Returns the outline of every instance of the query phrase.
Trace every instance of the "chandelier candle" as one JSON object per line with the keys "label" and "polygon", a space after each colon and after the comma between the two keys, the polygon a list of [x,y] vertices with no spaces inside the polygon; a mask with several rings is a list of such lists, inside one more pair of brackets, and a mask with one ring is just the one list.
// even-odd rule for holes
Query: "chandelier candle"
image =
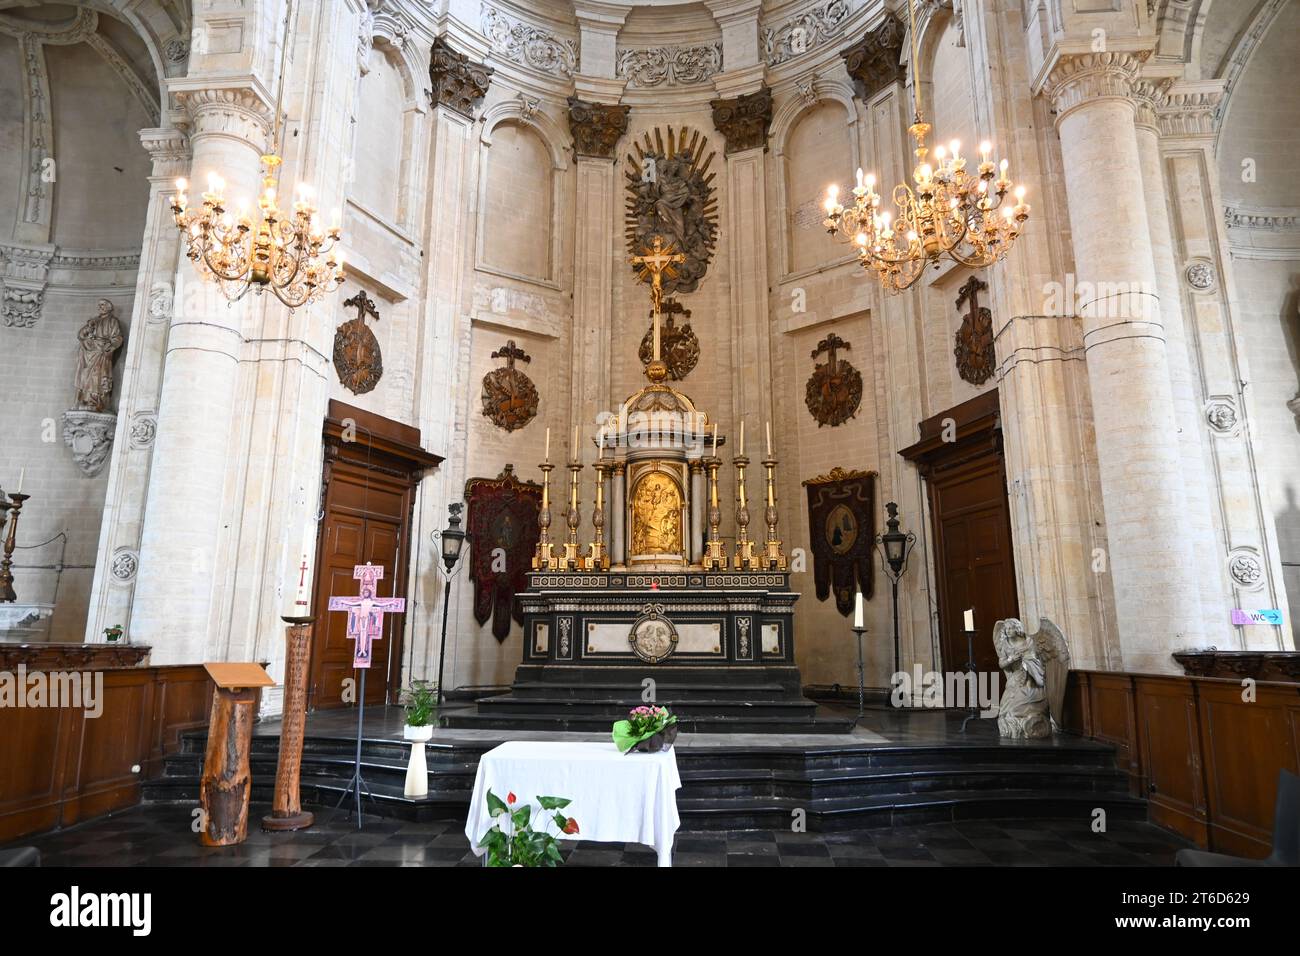
{"label": "chandelier candle", "polygon": [[[933,150],[933,161],[925,141],[932,127],[922,119],[919,85],[913,83],[916,99],[914,122],[908,129],[915,142],[916,164],[911,182],[895,185],[891,196],[898,215],[881,209],[882,196],[875,191],[876,177],[858,170],[850,204],[840,204],[836,185],[828,187],[823,224],[829,233],[855,245],[859,260],[893,294],[913,286],[929,263],[937,268],[944,257],[973,268],[987,267],[1005,257],[1029,215],[1024,186],[1014,187],[1015,206],[1002,204],[1012,187],[1005,158],[996,167],[990,158],[992,147],[987,141],[980,145],[981,159],[973,176],[968,171],[957,140]],[[913,2],[908,3],[912,42],[912,65],[918,63]]]}

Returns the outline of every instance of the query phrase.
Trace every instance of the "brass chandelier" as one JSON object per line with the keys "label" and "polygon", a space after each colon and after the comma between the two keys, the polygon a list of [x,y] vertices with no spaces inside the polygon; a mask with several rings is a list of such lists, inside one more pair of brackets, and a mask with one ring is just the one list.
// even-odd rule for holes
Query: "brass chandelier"
{"label": "brass chandelier", "polygon": [[186,243],[186,254],[204,280],[214,281],[229,301],[240,301],[251,289],[260,294],[268,289],[290,309],[314,302],[335,289],[344,281],[343,260],[338,244],[341,236],[339,211],[335,209],[329,229],[322,228],[309,186],[301,182],[291,211],[278,207],[278,172],[283,161],[279,154],[281,106],[292,3],[286,9],[285,28],[270,150],[260,158],[263,188],[253,215],[243,201],[233,213],[226,204],[224,180],[214,172],[208,174],[208,188],[199,207],[189,207],[186,180],[176,180],[177,192],[170,209]]}
{"label": "brass chandelier", "polygon": [[[959,141],[934,148],[932,163],[924,140],[932,127],[922,119],[918,74],[918,53],[913,0],[908,2],[915,115],[909,131],[916,143],[913,184],[898,183],[891,194],[898,216],[880,210],[881,196],[875,191],[876,177],[857,170],[852,203],[846,207],[838,202],[838,188],[833,184],[828,188],[823,222],[829,233],[855,245],[862,267],[872,271],[890,293],[896,294],[912,286],[931,262],[937,267],[944,256],[969,267],[982,268],[1004,258],[1028,217],[1030,208],[1024,201],[1025,186],[1013,186],[1007,176],[1008,160],[996,165],[990,160],[991,144],[982,142],[976,176],[968,173]],[[1002,206],[1007,192],[1013,191],[1016,205]]]}

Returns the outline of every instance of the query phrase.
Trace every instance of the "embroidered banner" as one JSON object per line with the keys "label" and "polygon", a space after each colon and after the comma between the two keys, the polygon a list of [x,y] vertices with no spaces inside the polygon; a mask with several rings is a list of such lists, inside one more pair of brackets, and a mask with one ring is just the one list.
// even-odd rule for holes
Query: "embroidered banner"
{"label": "embroidered banner", "polygon": [[514,595],[527,587],[527,575],[539,535],[538,517],[541,501],[541,486],[532,482],[521,482],[514,476],[513,465],[507,464],[496,479],[472,478],[467,481],[465,495],[468,506],[467,529],[470,536],[470,576],[474,586],[474,615],[480,626],[492,619],[492,634],[502,642],[509,634],[511,616],[522,625],[523,615],[514,606]]}
{"label": "embroidered banner", "polygon": [[860,588],[866,600],[872,598],[874,573],[874,488],[876,473],[835,468],[829,473],[804,481],[808,496],[808,511],[816,596],[823,601],[834,591],[836,608],[846,617],[852,613],[855,592]]}

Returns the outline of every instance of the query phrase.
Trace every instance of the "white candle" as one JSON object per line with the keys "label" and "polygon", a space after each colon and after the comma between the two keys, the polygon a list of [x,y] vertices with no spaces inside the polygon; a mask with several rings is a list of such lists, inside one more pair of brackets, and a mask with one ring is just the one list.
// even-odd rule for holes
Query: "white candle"
{"label": "white candle", "polygon": [[604,443],[605,432],[602,427],[598,435],[598,447],[601,454],[600,457],[603,457]]}
{"label": "white candle", "polygon": [[964,613],[964,629],[969,632],[973,632],[975,630],[973,609],[967,609]]}
{"label": "white candle", "polygon": [[718,433],[717,424],[715,423],[713,427],[712,446],[712,456],[717,457],[717,449]]}
{"label": "white candle", "polygon": [[739,441],[738,456],[743,457],[744,455],[744,446],[745,424],[743,418],[740,426]]}
{"label": "white candle", "polygon": [[855,593],[854,628],[864,628],[864,605],[863,596],[860,590]]}
{"label": "white candle", "polygon": [[544,461],[549,462],[549,454],[551,430],[548,426],[546,430]]}
{"label": "white candle", "polygon": [[572,460],[576,463],[579,459],[579,451],[578,447],[579,435],[579,426],[574,427],[572,446]]}
{"label": "white candle", "polygon": [[770,459],[772,456],[772,447],[771,434],[770,421],[765,422],[766,436],[766,457]]}
{"label": "white candle", "polygon": [[20,477],[18,482],[17,493],[21,493],[23,486],[25,478],[25,466],[20,471]]}
{"label": "white candle", "polygon": [[304,617],[310,615],[311,589],[313,577],[311,565],[316,543],[316,524],[309,520],[304,528],[299,559],[294,570],[296,577],[296,594],[294,604],[294,616]]}

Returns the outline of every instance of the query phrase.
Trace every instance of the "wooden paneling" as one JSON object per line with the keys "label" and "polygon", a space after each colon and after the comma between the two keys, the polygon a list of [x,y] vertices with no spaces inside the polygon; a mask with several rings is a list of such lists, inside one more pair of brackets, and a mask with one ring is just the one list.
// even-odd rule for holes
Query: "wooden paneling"
{"label": "wooden paneling", "polygon": [[1278,770],[1300,768],[1300,683],[1257,683],[1246,689],[1240,680],[1072,670],[1067,694],[1066,727],[1114,744],[1128,768],[1134,791],[1148,798],[1150,819],[1212,850],[1245,856],[1264,857],[1270,850]]}
{"label": "wooden paneling", "polygon": [[[204,726],[213,688],[200,664],[162,667],[131,667],[103,670],[102,712],[95,718],[79,707],[2,707],[0,716],[0,843],[31,833],[43,832],[138,803],[142,780],[161,771],[162,755],[177,750],[181,731]],[[47,659],[41,672],[60,670],[57,660]]]}

